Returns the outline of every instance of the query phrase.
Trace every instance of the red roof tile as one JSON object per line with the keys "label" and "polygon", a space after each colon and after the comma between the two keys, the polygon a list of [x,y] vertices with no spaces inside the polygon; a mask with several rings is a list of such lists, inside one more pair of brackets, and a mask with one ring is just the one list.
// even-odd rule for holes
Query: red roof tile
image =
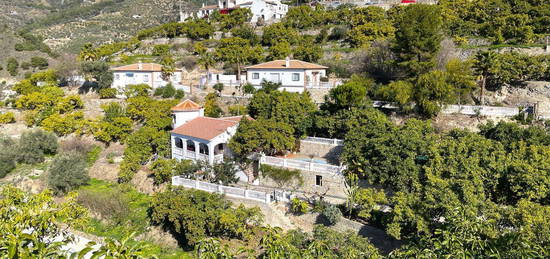
{"label": "red roof tile", "polygon": [[172,133],[193,137],[205,140],[210,140],[218,136],[223,133],[229,128],[237,125],[242,117],[238,116],[240,118],[234,117],[217,118],[203,117],[198,117],[192,120],[185,123],[172,131]]}
{"label": "red roof tile", "polygon": [[[157,72],[161,72],[162,70],[162,65],[154,63],[136,63],[134,64],[126,65],[118,67],[111,69],[114,71],[144,71],[151,72],[149,71]],[[176,71],[181,71],[181,69],[176,69]]]}
{"label": "red roof tile", "polygon": [[201,109],[202,107],[198,104],[188,99],[186,99],[186,100],[171,108],[172,111],[196,111]]}

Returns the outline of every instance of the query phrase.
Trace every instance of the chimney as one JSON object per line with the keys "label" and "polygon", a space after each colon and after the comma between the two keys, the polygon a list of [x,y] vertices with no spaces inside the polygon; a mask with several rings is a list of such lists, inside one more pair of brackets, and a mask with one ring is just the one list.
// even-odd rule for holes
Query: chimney
{"label": "chimney", "polygon": [[285,65],[285,67],[289,68],[290,66],[290,59],[287,55],[285,62],[286,60]]}
{"label": "chimney", "polygon": [[142,70],[143,68],[141,59],[138,64],[138,70]]}

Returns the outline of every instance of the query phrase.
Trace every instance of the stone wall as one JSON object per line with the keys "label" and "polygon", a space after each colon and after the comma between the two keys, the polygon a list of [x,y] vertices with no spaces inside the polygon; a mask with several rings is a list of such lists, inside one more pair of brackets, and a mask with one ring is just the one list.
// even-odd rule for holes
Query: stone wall
{"label": "stone wall", "polygon": [[[302,192],[304,196],[309,197],[316,195],[320,195],[324,196],[329,199],[332,198],[340,202],[346,199],[344,176],[338,174],[313,172],[304,170],[300,170],[303,181],[303,185],[297,187],[295,183],[288,186],[282,187],[287,190],[297,191],[298,193]],[[278,188],[277,184],[269,178],[265,177],[260,177],[259,185],[269,187],[274,187]],[[322,186],[316,185],[316,177],[321,175],[322,179]]]}

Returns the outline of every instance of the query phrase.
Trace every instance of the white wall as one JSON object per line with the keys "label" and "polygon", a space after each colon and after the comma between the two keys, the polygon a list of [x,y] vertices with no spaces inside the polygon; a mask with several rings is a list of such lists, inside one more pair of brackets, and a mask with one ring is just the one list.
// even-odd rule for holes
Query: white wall
{"label": "white wall", "polygon": [[[326,73],[324,69],[318,70],[290,69],[254,69],[252,68],[247,70],[247,82],[248,82],[255,86],[260,86],[264,78],[267,81],[273,81],[274,77],[272,77],[272,74],[279,74],[279,81],[282,85],[280,90],[285,90],[291,92],[302,92],[306,84],[305,80],[307,76],[309,84],[314,83],[319,83],[321,77],[325,77]],[[299,76],[298,80],[294,81],[292,77],[293,74],[298,74]],[[254,79],[253,74],[258,73],[260,78]],[[317,73],[316,79],[312,74]]]}
{"label": "white wall", "polygon": [[173,112],[174,118],[174,122],[173,128],[176,128],[189,121],[195,118],[202,116],[204,116],[204,109],[201,109],[197,111],[177,111]]}
{"label": "white wall", "polygon": [[[161,78],[161,72],[140,71],[136,72],[132,71],[117,71],[113,73],[113,80],[112,87],[116,88],[120,91],[123,91],[127,85],[138,84],[147,84],[153,88],[161,87],[166,85],[169,83]],[[182,71],[177,71],[172,75],[171,80],[173,84],[179,84],[182,79]]]}

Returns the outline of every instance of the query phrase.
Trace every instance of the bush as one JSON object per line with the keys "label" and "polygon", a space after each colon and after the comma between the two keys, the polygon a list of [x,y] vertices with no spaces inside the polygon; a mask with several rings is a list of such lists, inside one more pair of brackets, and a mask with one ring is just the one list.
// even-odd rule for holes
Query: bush
{"label": "bush", "polygon": [[15,117],[13,113],[11,112],[6,112],[8,113],[0,114],[0,124],[4,124],[13,123],[15,122]]}
{"label": "bush", "polygon": [[10,138],[0,138],[0,178],[4,177],[16,167],[16,151],[17,151],[15,142]]}
{"label": "bush", "polygon": [[64,153],[55,157],[49,170],[48,181],[49,186],[58,194],[66,193],[78,187],[87,183],[90,179],[88,175],[86,158],[80,154],[74,153]]}
{"label": "bush", "polygon": [[10,57],[7,61],[6,68],[10,75],[11,76],[17,76],[18,72],[19,63],[18,62],[16,58]]}
{"label": "bush", "polygon": [[334,225],[337,223],[338,223],[342,216],[342,213],[339,208],[333,205],[327,205],[323,210],[321,214],[322,214],[324,218],[328,221],[329,225]]}
{"label": "bush", "polygon": [[170,98],[174,96],[176,91],[172,84],[169,84],[165,86],[162,95],[163,98]]}
{"label": "bush", "polygon": [[150,94],[151,88],[149,85],[145,84],[139,84],[135,85],[127,85],[126,88],[125,94],[127,98],[135,97],[140,96],[147,96]]}
{"label": "bush", "polygon": [[91,151],[94,146],[92,142],[85,139],[83,139],[79,137],[72,137],[70,138],[60,142],[60,146],[59,147],[60,153],[77,153],[83,156],[85,156]]}
{"label": "bush", "polygon": [[46,155],[52,155],[57,152],[58,146],[57,137],[52,133],[47,132],[42,130],[31,130],[23,133],[19,141],[18,156],[18,161],[29,164],[33,164],[43,162]]}
{"label": "bush", "polygon": [[178,100],[183,98],[185,96],[185,92],[183,90],[179,89],[177,90],[176,91],[174,97],[174,99],[178,99]]}
{"label": "bush", "polygon": [[169,54],[170,49],[170,45],[166,44],[158,44],[160,45],[155,45],[153,48],[152,55],[155,56],[164,56]]}
{"label": "bush", "polygon": [[230,106],[229,106],[228,110],[229,110],[230,115],[235,116],[243,115],[247,114],[247,110],[246,106],[238,104]]}
{"label": "bush", "polygon": [[291,200],[290,209],[292,213],[297,214],[304,214],[308,212],[309,208],[309,204],[305,201],[301,200],[297,198],[292,198]]}
{"label": "bush", "polygon": [[118,91],[114,88],[104,88],[99,90],[99,95],[101,99],[108,99],[115,98]]}
{"label": "bush", "polygon": [[174,175],[176,165],[178,164],[178,161],[174,159],[159,159],[151,164],[151,168],[149,168],[153,171],[154,179],[155,184],[161,184],[170,181],[172,176]]}
{"label": "bush", "polygon": [[221,92],[222,92],[224,88],[224,84],[222,83],[216,83],[213,87],[214,90],[219,91],[217,92],[221,94]]}

